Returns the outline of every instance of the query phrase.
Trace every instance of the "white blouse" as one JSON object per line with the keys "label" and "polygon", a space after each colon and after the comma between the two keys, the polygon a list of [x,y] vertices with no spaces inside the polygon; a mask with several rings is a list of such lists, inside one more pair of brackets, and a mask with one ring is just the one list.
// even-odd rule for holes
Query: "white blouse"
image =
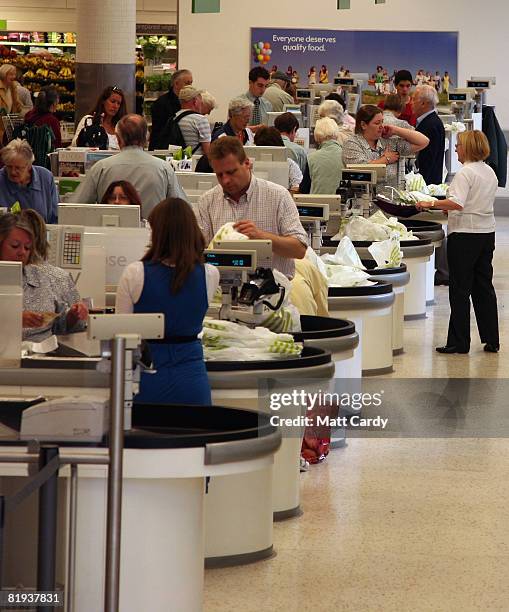
{"label": "white blouse", "polygon": [[[133,313],[133,307],[139,300],[142,293],[144,282],[144,271],[143,262],[137,261],[130,264],[125,268],[118,285],[116,297],[116,314],[128,314]],[[205,264],[205,269],[206,285],[208,302],[210,303],[219,285],[220,274],[217,268],[209,264]]]}
{"label": "white blouse", "polygon": [[448,235],[455,232],[470,233],[490,233],[495,231],[494,202],[498,185],[498,179],[493,169],[483,162],[475,162],[465,163],[455,176],[450,186],[448,198],[463,207],[461,211],[448,211]]}

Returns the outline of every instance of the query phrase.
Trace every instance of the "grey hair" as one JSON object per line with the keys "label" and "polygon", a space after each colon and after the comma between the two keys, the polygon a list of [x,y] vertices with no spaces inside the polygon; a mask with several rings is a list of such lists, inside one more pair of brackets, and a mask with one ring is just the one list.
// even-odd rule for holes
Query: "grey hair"
{"label": "grey hair", "polygon": [[417,86],[414,93],[414,97],[417,96],[428,103],[435,109],[439,102],[439,97],[437,92],[435,88],[429,85]]}
{"label": "grey hair", "polygon": [[228,115],[230,116],[240,114],[243,110],[248,109],[251,111],[254,105],[248,98],[241,96],[233,98],[229,103],[228,108]]}
{"label": "grey hair", "polygon": [[335,100],[326,100],[318,107],[318,114],[320,118],[329,117],[335,121],[338,126],[342,126],[343,122],[344,111],[340,103]]}
{"label": "grey hair", "polygon": [[185,76],[190,75],[192,76],[191,70],[187,69],[182,69],[173,73],[171,80],[171,85],[173,86],[174,85],[181,79]]}
{"label": "grey hair", "polygon": [[339,136],[339,128],[336,122],[332,118],[328,117],[324,117],[316,121],[314,132],[314,139],[317,144],[321,144],[328,140],[337,140]]}
{"label": "grey hair", "polygon": [[1,151],[1,156],[2,162],[6,165],[13,161],[17,157],[23,157],[31,165],[34,161],[34,155],[30,144],[25,140],[18,138],[10,141]]}
{"label": "grey hair", "polygon": [[200,90],[197,89],[192,86],[188,85],[181,89],[178,95],[179,101],[184,103],[189,102],[200,96],[201,94]]}
{"label": "grey hair", "polygon": [[217,103],[215,98],[211,93],[206,90],[201,90],[200,92],[203,104],[212,110],[216,108],[217,108]]}

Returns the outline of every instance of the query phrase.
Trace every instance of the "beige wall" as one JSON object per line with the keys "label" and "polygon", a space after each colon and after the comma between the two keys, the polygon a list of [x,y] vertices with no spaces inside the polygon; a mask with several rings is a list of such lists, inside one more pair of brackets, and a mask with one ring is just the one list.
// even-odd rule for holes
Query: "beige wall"
{"label": "beige wall", "polygon": [[[75,11],[77,0],[0,0],[0,19],[7,19],[9,30],[20,31],[76,31],[76,18]],[[177,24],[177,0],[137,0],[137,14],[136,19],[137,23]]]}
{"label": "beige wall", "polygon": [[[293,0],[222,0],[220,14],[196,15],[191,14],[192,0],[179,0],[179,67],[192,68],[197,86],[210,90],[217,97],[221,107],[213,117],[217,119],[223,118],[228,101],[233,96],[246,89],[250,59],[250,27],[387,30],[459,31],[459,78],[462,85],[469,76],[497,76],[497,87],[488,95],[488,102],[497,105],[497,114],[502,125],[509,128],[509,77],[505,52],[509,19],[509,2],[505,0],[490,0],[484,3],[472,0],[386,0],[385,4],[375,5],[373,0],[351,0],[352,9],[338,11],[336,0],[299,1]],[[402,50],[402,66],[404,63],[404,50]],[[427,54],[423,48],[423,58]]]}

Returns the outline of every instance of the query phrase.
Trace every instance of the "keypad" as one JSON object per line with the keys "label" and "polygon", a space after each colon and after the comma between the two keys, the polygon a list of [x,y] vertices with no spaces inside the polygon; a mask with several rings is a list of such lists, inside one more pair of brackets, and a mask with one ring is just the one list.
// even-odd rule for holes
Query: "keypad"
{"label": "keypad", "polygon": [[64,232],[63,253],[63,266],[70,265],[80,265],[80,257],[81,249],[80,249],[82,237],[81,233],[68,232]]}

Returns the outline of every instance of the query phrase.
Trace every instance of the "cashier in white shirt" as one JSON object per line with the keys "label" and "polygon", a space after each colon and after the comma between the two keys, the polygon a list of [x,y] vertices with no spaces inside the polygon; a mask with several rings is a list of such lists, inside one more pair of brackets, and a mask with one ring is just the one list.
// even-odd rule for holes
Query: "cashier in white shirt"
{"label": "cashier in white shirt", "polygon": [[456,147],[459,160],[463,165],[452,181],[447,200],[417,203],[419,209],[437,208],[448,212],[448,231],[447,254],[450,275],[449,296],[451,312],[446,346],[436,348],[439,353],[468,353],[470,348],[470,297],[473,304],[481,341],[486,352],[499,352],[499,338],[497,300],[492,281],[493,273],[492,262],[495,245],[495,230],[494,203],[498,182],[495,172],[483,161],[489,157],[490,150],[487,138],[480,130],[459,133]]}

